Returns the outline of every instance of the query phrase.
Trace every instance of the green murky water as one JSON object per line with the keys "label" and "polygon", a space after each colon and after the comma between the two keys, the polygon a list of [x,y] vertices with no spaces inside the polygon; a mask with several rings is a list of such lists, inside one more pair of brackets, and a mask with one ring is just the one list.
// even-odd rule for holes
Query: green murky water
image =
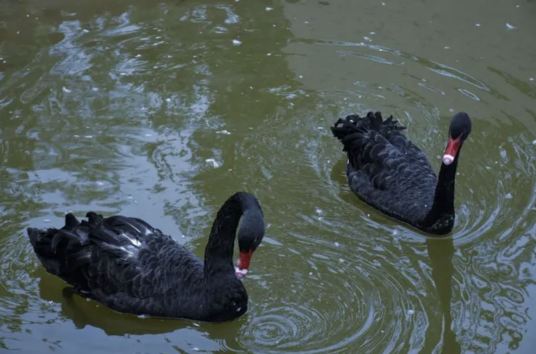
{"label": "green murky water", "polygon": [[[536,3],[532,1],[417,2],[329,0],[323,1],[138,1],[135,5],[125,1],[0,1],[0,351],[24,353],[122,352],[127,353],[213,352],[406,353],[531,353],[536,343],[536,225]],[[268,227],[266,240],[257,253],[246,283],[251,305],[245,317],[223,324],[141,318],[114,312],[94,302],[62,295],[64,282],[44,272],[27,241],[24,228],[58,226],[67,210],[82,216],[89,209],[106,214],[119,213],[142,217],[201,255],[214,214],[223,201],[237,189],[256,193],[263,206]],[[473,117],[473,133],[463,149],[457,181],[457,220],[451,239],[435,240],[386,217],[360,202],[347,188],[344,173],[345,156],[327,128],[340,116],[371,109],[394,115],[408,128],[408,134],[438,166],[450,117],[454,111],[466,111]]]}

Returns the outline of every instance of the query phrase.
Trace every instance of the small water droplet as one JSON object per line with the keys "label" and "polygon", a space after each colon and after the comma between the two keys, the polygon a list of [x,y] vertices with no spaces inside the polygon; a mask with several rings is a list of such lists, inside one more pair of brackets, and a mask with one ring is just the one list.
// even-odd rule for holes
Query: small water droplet
{"label": "small water droplet", "polygon": [[213,168],[219,168],[221,166],[220,163],[219,163],[213,158],[208,158],[210,159],[206,159],[205,162],[206,162],[211,165],[212,165]]}

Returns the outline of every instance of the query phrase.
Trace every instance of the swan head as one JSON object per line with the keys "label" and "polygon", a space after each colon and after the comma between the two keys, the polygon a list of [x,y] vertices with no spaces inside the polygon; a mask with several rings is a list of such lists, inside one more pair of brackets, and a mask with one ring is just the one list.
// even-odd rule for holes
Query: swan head
{"label": "swan head", "polygon": [[239,257],[236,264],[235,273],[238,278],[242,278],[246,276],[254,252],[260,244],[264,236],[265,228],[262,212],[260,209],[255,209],[251,210],[246,210],[243,214],[240,220],[237,233],[239,248]]}
{"label": "swan head", "polygon": [[464,112],[460,112],[455,115],[452,119],[449,129],[449,136],[446,149],[445,150],[442,159],[443,164],[448,165],[452,164],[456,158],[465,140],[471,132],[471,121],[468,115]]}

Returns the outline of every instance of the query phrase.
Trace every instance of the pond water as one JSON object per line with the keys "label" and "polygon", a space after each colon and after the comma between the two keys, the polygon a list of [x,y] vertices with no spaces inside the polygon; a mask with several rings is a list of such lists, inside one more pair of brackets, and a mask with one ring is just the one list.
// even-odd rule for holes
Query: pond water
{"label": "pond water", "polygon": [[[536,3],[532,1],[424,1],[416,2],[331,0],[311,1],[136,1],[104,1],[29,0],[0,2],[0,351],[34,353],[308,352],[318,353],[532,353],[536,342],[536,41]],[[138,317],[113,311],[95,302],[62,295],[66,284],[45,271],[34,255],[24,228],[60,226],[67,211],[83,216],[89,209],[108,215],[119,213],[144,218],[201,256],[216,211],[227,197],[239,189],[254,193],[263,205],[268,232],[254,259],[245,284],[250,298],[249,311],[237,320],[220,324]],[[462,152],[456,184],[456,223],[451,236],[437,240],[389,218],[358,200],[346,186],[344,153],[328,128],[338,117],[372,110],[394,115],[407,129],[408,136],[428,154],[434,168],[438,168],[452,113],[465,110],[473,119],[473,131]]]}

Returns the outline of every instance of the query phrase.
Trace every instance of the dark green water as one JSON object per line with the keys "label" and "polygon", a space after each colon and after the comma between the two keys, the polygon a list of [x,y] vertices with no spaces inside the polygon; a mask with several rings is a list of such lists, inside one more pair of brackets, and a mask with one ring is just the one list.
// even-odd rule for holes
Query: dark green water
{"label": "dark green water", "polygon": [[[329,0],[323,1],[139,1],[134,4],[124,1],[0,0],[0,351],[20,353],[170,353],[174,352],[445,353],[532,353],[536,344],[536,41],[536,3],[532,1],[427,1],[417,2]],[[24,228],[60,226],[65,211],[83,215],[87,210],[143,217],[201,256],[213,218],[222,201],[238,189],[256,193],[266,213],[267,235],[252,264],[252,270],[245,282],[250,298],[250,311],[238,320],[221,324],[143,318],[117,313],[89,300],[62,296],[63,282],[43,271],[24,234]],[[457,221],[451,238],[434,240],[371,209],[350,193],[344,174],[345,157],[338,142],[330,136],[329,127],[339,116],[371,109],[394,115],[408,128],[408,134],[438,168],[451,113],[464,110],[473,117],[473,132],[462,153],[456,187]]]}

